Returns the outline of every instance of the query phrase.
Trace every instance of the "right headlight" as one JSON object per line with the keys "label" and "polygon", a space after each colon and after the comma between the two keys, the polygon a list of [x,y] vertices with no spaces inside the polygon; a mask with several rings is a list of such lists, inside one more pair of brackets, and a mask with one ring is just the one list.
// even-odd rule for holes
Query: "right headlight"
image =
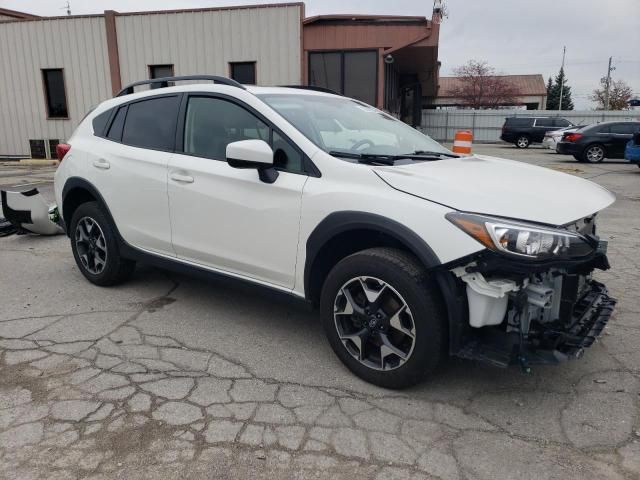
{"label": "right headlight", "polygon": [[534,224],[479,215],[455,212],[451,212],[445,217],[455,225],[491,250],[509,255],[539,260],[550,259],[567,259],[584,257],[594,252],[595,246],[584,235],[566,230],[544,227]]}

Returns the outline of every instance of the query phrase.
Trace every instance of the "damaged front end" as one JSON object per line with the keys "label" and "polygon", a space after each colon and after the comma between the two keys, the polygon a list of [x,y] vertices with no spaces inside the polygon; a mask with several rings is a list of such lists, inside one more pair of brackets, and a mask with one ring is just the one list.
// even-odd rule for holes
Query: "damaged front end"
{"label": "damaged front end", "polygon": [[[487,242],[503,242],[501,247],[491,247],[475,256],[449,266],[445,274],[454,277],[450,282],[460,299],[466,297],[468,309],[459,309],[458,322],[465,322],[464,326],[456,329],[452,344],[452,353],[460,357],[477,360],[503,367],[516,364],[527,370],[531,364],[556,364],[564,360],[580,357],[602,332],[612,314],[616,300],[610,297],[605,286],[591,278],[595,269],[607,270],[609,265],[606,253],[607,244],[595,235],[595,215],[560,229],[535,228],[525,224],[482,218],[474,224],[482,226],[482,232],[474,232],[479,235],[487,234]],[[574,238],[582,244],[573,247]],[[533,232],[539,235],[531,241]],[[538,247],[546,242],[547,247]],[[507,232],[508,228],[517,232]]]}

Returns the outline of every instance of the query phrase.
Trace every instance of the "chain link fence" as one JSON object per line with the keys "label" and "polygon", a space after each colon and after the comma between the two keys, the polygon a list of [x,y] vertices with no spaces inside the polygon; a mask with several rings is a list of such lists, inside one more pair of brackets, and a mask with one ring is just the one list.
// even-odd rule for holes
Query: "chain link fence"
{"label": "chain link fence", "polygon": [[499,142],[502,126],[506,117],[513,116],[524,117],[557,116],[565,118],[575,125],[589,124],[606,121],[615,121],[640,120],[640,110],[616,111],[596,111],[592,110],[578,111],[536,110],[510,110],[506,109],[494,110],[459,110],[423,110],[420,130],[436,140],[442,142],[453,142],[456,130],[472,130],[475,143],[494,143]]}

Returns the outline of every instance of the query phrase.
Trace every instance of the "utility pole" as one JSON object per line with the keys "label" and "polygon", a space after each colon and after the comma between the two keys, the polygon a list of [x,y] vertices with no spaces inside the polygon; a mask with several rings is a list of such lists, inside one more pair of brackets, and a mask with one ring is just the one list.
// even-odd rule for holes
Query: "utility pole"
{"label": "utility pole", "polygon": [[566,55],[566,46],[563,46],[563,52],[561,70],[563,75],[562,76],[560,86],[559,99],[558,110],[560,111],[562,108],[562,97],[563,93],[564,77],[565,53]]}
{"label": "utility pole", "polygon": [[604,109],[605,111],[609,110],[610,89],[611,79],[611,72],[616,69],[614,68],[616,67],[612,67],[612,57],[609,57],[607,75],[605,85],[605,102]]}
{"label": "utility pole", "polygon": [[62,8],[65,9],[68,16],[71,16],[71,9],[69,1],[67,1],[65,7]]}

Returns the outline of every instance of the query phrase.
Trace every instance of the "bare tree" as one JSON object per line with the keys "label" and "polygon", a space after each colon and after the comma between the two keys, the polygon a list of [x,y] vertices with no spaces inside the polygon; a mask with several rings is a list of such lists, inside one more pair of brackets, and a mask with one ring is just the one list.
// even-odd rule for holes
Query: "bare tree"
{"label": "bare tree", "polygon": [[[628,108],[628,103],[632,96],[632,89],[622,80],[610,80],[609,97],[609,110],[622,110]],[[600,82],[601,88],[594,90],[592,96],[590,97],[597,105],[597,110],[604,110],[606,103],[606,89],[607,79],[603,77]]]}
{"label": "bare tree", "polygon": [[485,61],[471,60],[468,63],[453,70],[455,76],[458,77],[457,85],[453,88],[451,94],[461,99],[463,104],[471,108],[480,109],[495,108],[502,105],[513,105],[517,103],[518,89],[504,77],[496,75],[495,69],[487,64]]}

